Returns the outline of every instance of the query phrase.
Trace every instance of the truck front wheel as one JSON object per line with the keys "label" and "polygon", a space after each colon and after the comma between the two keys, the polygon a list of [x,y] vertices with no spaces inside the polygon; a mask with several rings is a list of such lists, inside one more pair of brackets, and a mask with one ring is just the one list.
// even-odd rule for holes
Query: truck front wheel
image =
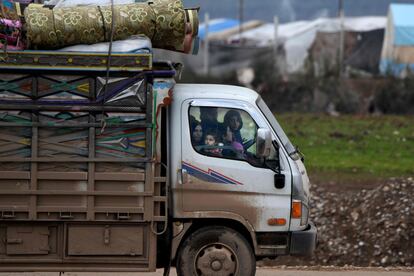
{"label": "truck front wheel", "polygon": [[230,228],[218,226],[212,226],[199,229],[193,233],[185,240],[180,249],[177,259],[177,272],[179,276],[199,276],[208,275],[231,276],[241,275],[246,276],[254,276],[256,269],[255,259],[252,248],[243,236]]}

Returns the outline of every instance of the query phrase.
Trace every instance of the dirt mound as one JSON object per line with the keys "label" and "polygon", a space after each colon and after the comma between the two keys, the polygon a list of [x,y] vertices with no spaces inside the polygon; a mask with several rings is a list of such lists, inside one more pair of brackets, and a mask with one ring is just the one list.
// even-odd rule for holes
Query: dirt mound
{"label": "dirt mound", "polygon": [[328,192],[323,186],[313,187],[312,192],[313,196],[311,210],[311,216],[319,231],[319,245],[314,257],[306,258],[282,257],[274,261],[264,263],[264,264],[291,265],[337,265],[342,266],[346,265],[363,266],[414,266],[414,178],[406,179],[392,179],[374,189],[336,193]]}

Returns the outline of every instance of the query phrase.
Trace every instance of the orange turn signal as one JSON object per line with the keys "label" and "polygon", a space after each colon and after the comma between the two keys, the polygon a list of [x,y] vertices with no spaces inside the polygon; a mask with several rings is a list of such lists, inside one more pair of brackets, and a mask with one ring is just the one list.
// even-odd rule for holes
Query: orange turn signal
{"label": "orange turn signal", "polygon": [[301,207],[302,203],[299,201],[293,201],[292,204],[292,212],[291,214],[292,218],[296,218],[297,219],[301,218],[302,214],[302,205]]}
{"label": "orange turn signal", "polygon": [[286,225],[286,219],[282,218],[270,218],[272,219],[268,219],[268,225],[273,226],[282,226]]}

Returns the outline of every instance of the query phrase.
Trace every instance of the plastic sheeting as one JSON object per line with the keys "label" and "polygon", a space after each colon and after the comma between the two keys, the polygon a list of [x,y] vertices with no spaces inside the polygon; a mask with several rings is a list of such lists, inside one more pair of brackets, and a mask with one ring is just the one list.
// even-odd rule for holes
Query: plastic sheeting
{"label": "plastic sheeting", "polygon": [[97,81],[97,89],[98,101],[102,99],[107,105],[118,106],[144,106],[146,101],[146,84],[144,79],[133,82],[128,83],[128,79],[118,78],[109,79],[108,84],[108,89],[109,91],[107,95],[104,94],[105,90],[106,79],[98,76]]}
{"label": "plastic sheeting", "polygon": [[414,66],[414,5],[404,4],[391,4],[389,11],[387,25],[382,51],[380,69],[381,73],[386,74],[391,74],[397,76],[404,77],[409,71],[414,72]]}
{"label": "plastic sheeting", "polygon": [[392,4],[390,7],[390,15],[389,20],[391,20],[393,24],[394,32],[394,45],[401,46],[414,46],[414,5],[404,4]]}
{"label": "plastic sheeting", "polygon": [[[378,73],[378,69],[381,53],[381,49],[384,36],[384,29],[378,29],[378,30],[359,32],[346,32],[344,38],[344,55],[343,66],[361,70],[372,73]],[[338,56],[339,50],[340,32],[331,33],[325,32],[318,32],[314,42],[309,50],[309,60],[312,62],[314,74],[320,76],[337,70],[338,66]]]}

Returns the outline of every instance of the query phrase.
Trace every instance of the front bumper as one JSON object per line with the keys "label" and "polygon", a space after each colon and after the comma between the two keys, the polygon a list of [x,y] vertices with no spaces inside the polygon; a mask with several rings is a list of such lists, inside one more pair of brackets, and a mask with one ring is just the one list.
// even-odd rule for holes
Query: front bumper
{"label": "front bumper", "polygon": [[315,225],[311,222],[310,222],[308,226],[305,230],[301,231],[293,232],[291,233],[289,254],[292,255],[312,255],[315,249],[316,249],[317,241],[317,229]]}
{"label": "front bumper", "polygon": [[288,232],[256,232],[257,248],[255,248],[255,252],[256,256],[261,257],[274,257],[284,255],[312,255],[316,247],[317,243],[317,229],[314,224],[310,222],[305,230],[300,231]]}

